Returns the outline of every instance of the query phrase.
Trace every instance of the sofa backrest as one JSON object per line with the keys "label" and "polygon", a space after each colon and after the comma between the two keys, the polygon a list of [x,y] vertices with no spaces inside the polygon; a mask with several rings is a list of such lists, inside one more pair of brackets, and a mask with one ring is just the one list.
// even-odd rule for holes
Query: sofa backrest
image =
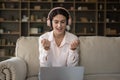
{"label": "sofa backrest", "polygon": [[39,71],[39,60],[38,56],[39,58],[38,45],[38,37],[21,37],[17,40],[16,47],[16,52],[15,52],[17,57],[19,57],[24,60],[25,60],[27,67],[28,71],[27,69],[27,77],[30,77],[37,76]]}
{"label": "sofa backrest", "polygon": [[[80,65],[84,66],[85,68],[85,74],[100,74],[104,73],[105,74],[109,74],[120,73],[120,37],[104,37],[96,36],[92,36],[88,37],[86,36],[84,37],[79,37],[80,43]],[[38,41],[38,37],[21,37],[17,40],[16,47],[16,56],[21,58],[26,61],[28,71],[27,76],[28,77],[32,76],[36,76],[38,74],[39,70],[39,60]]]}
{"label": "sofa backrest", "polygon": [[80,65],[84,66],[85,68],[85,74],[115,74],[119,73],[120,75],[120,37],[108,37],[92,36],[88,36],[86,37],[79,37],[80,41],[80,52],[81,50],[80,54],[81,52],[80,56],[81,60]]}

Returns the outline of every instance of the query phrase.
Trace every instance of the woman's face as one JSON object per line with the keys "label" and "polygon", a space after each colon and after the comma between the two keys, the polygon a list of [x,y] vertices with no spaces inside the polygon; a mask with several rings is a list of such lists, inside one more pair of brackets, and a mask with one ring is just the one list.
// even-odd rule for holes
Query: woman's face
{"label": "woman's face", "polygon": [[52,22],[53,30],[54,34],[59,35],[60,35],[64,34],[66,27],[66,17],[60,14],[59,14],[54,17],[53,18]]}

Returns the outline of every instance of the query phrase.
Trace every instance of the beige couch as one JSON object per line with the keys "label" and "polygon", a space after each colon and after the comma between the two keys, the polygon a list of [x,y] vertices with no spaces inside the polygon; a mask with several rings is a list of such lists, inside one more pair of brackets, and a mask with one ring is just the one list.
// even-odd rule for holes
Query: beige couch
{"label": "beige couch", "polygon": [[[80,65],[84,66],[85,68],[84,80],[120,80],[120,37],[109,37],[87,36],[89,37],[85,36],[87,37],[79,37],[80,41]],[[38,48],[38,37],[22,37],[18,39],[16,46],[16,57],[14,57],[10,59],[0,62],[0,80],[38,80],[38,77],[37,77],[39,69],[39,62],[38,55],[39,57]]]}

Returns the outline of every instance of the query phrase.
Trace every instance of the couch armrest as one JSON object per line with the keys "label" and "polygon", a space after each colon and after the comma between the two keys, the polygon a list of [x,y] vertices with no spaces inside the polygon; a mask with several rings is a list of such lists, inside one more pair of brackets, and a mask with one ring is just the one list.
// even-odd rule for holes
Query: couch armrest
{"label": "couch armrest", "polygon": [[26,69],[27,71],[26,67],[26,63],[21,59],[17,57],[13,57],[13,58],[0,62],[0,80],[25,80],[26,74]]}

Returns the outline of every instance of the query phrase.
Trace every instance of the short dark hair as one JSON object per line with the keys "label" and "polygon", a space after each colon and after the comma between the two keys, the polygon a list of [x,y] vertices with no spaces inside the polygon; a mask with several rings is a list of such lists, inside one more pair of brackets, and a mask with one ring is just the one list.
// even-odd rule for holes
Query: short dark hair
{"label": "short dark hair", "polygon": [[50,24],[52,27],[52,23],[53,17],[54,17],[59,14],[60,14],[66,17],[67,24],[66,22],[67,26],[68,24],[69,14],[66,10],[59,8],[54,10],[49,14]]}

